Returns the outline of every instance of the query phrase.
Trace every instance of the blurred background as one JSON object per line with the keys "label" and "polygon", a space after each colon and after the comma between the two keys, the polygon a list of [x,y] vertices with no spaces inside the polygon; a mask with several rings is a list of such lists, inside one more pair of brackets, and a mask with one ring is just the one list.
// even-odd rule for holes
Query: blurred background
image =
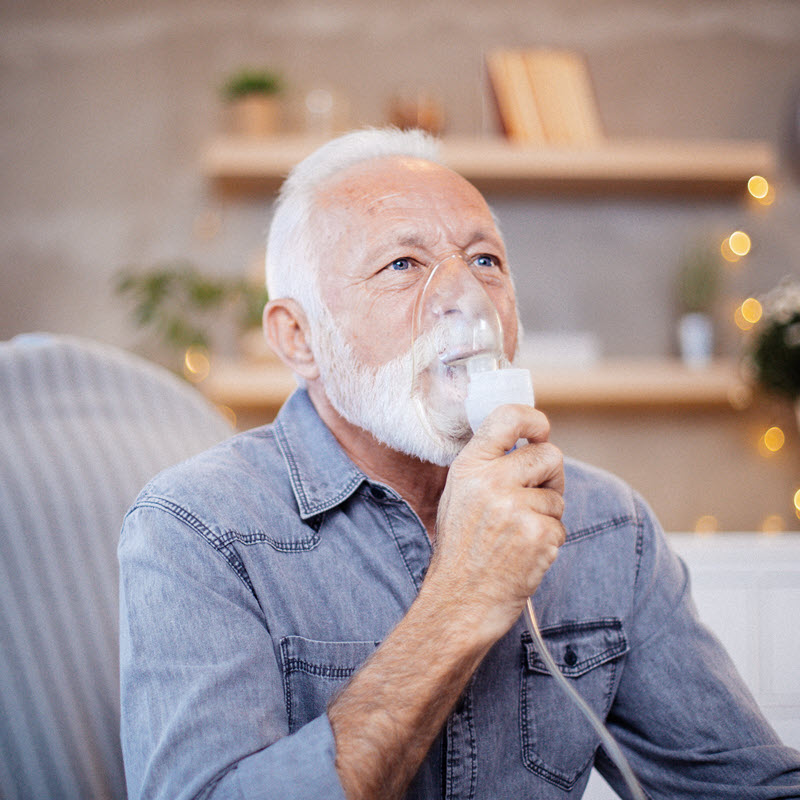
{"label": "blurred background", "polygon": [[[5,2],[0,6],[0,340],[35,329],[76,334],[137,350],[170,364],[179,335],[157,335],[136,321],[136,277],[189,265],[204,276],[193,290],[200,295],[259,280],[274,185],[230,186],[211,165],[209,155],[233,131],[232,107],[223,87],[243,67],[267,69],[281,79],[276,132],[261,139],[262,154],[282,138],[397,121],[410,97],[423,122],[474,149],[503,135],[485,59],[499,49],[561,48],[578,54],[585,62],[603,135],[608,142],[756,143],[770,151],[767,193],[757,198],[745,191],[688,185],[676,191],[667,178],[633,190],[604,179],[583,187],[486,185],[508,243],[532,360],[548,351],[570,372],[563,391],[547,393],[553,364],[543,364],[535,383],[564,451],[619,472],[647,495],[670,530],[793,530],[799,528],[800,448],[792,400],[750,390],[740,369],[758,319],[741,318],[744,301],[759,298],[800,269],[800,189],[796,132],[800,81],[800,5],[790,0],[733,1],[547,0],[385,3],[374,0],[263,2],[209,0]],[[698,253],[720,264],[710,309],[715,337],[713,362],[686,375],[688,397],[676,403],[668,390],[678,357],[678,321],[687,304],[679,291],[681,271],[698,260]],[[221,330],[211,351],[241,362],[237,333]],[[238,410],[240,427],[269,418],[272,408],[249,401]],[[606,390],[631,380],[639,389],[619,403]],[[601,388],[577,401],[584,374]],[[726,245],[737,230],[748,234],[746,247]]]}

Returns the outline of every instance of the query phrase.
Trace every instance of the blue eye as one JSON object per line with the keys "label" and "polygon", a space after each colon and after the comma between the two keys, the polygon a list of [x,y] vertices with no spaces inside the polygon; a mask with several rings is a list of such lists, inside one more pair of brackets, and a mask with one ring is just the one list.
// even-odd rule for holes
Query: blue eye
{"label": "blue eye", "polygon": [[500,262],[498,258],[489,254],[479,254],[472,259],[473,265],[483,268],[497,268],[500,266]]}
{"label": "blue eye", "polygon": [[411,266],[411,259],[407,258],[400,258],[393,261],[389,266],[390,269],[397,271],[401,271],[408,270]]}

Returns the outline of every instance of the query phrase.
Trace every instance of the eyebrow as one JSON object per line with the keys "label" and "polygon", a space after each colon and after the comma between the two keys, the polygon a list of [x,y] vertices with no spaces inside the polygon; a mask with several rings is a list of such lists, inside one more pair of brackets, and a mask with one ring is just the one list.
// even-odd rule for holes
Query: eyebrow
{"label": "eyebrow", "polygon": [[[369,251],[368,256],[371,262],[376,261],[390,254],[391,250],[409,248],[431,252],[424,237],[414,230],[404,231],[400,230],[396,238],[385,244],[381,244]],[[491,242],[497,246],[502,246],[502,240],[500,235],[482,228],[474,230],[467,240],[464,246],[457,249],[467,249],[475,243],[483,241]]]}

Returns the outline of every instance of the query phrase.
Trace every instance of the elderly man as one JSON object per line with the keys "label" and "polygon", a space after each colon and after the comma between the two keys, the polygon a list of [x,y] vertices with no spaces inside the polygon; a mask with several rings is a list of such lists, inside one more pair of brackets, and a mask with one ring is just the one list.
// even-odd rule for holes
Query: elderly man
{"label": "elderly man", "polygon": [[490,414],[472,437],[463,419],[457,366],[444,368],[446,402],[438,415],[425,414],[435,395],[415,392],[424,379],[441,380],[416,345],[415,314],[432,271],[446,261],[452,281],[484,296],[501,324],[504,357],[513,358],[518,332],[514,291],[503,242],[489,208],[472,185],[437,163],[431,142],[420,134],[367,130],[334,140],[297,166],[282,189],[267,246],[270,302],[264,316],[267,339],[301,382],[273,425],[247,432],[159,476],[146,487],[126,518],[120,545],[123,745],[130,798],[546,798],[581,797],[593,763],[622,792],[621,777],[589,725],[549,676],[520,616],[531,594],[543,632],[560,668],[614,733],[650,798],[771,798],[800,796],[800,755],[780,744],[718,644],[696,619],[684,570],[643,501],[617,479],[560,456],[541,412],[524,405],[504,405]]}

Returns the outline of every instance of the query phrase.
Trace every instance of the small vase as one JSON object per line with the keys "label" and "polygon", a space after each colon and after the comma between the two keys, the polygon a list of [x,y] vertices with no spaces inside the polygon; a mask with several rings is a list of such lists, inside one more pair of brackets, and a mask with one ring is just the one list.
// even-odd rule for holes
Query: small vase
{"label": "small vase", "polygon": [[691,368],[701,368],[706,366],[710,363],[713,352],[713,328],[711,318],[706,314],[697,312],[684,314],[680,319],[678,329],[681,356],[684,363]]}

